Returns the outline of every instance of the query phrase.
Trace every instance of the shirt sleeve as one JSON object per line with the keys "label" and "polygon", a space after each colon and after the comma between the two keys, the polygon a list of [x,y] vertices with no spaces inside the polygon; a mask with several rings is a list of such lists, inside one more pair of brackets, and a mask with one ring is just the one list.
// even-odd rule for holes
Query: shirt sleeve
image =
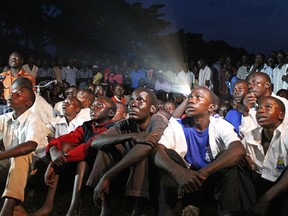
{"label": "shirt sleeve", "polygon": [[83,143],[84,131],[82,127],[83,126],[79,126],[73,131],[68,134],[61,136],[52,140],[51,141],[48,145],[46,149],[46,154],[49,153],[49,149],[53,146],[56,146],[59,151],[61,148],[61,144],[65,142],[68,143],[73,146],[77,146],[82,143]]}
{"label": "shirt sleeve", "polygon": [[255,117],[255,111],[251,110],[253,111],[249,111],[249,115],[244,117],[244,116],[242,117],[241,124],[239,127],[239,129],[240,133],[244,136],[249,132],[254,129],[257,128],[258,125]]}
{"label": "shirt sleeve", "polygon": [[168,120],[165,116],[159,113],[157,114],[158,113],[154,114],[152,118],[151,119],[149,132],[152,133],[156,133],[158,138],[156,144],[155,142],[151,143],[146,143],[149,145],[153,148],[158,144],[158,142],[162,136],[166,127],[167,127],[169,121]]}

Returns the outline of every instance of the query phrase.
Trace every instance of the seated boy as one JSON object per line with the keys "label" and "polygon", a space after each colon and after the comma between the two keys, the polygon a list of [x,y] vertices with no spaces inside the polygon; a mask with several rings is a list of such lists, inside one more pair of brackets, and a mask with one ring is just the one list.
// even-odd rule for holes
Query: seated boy
{"label": "seated boy", "polygon": [[288,215],[287,202],[288,204],[288,196],[287,192],[288,188],[288,175],[287,171],[288,157],[288,140],[287,125],[283,123],[285,116],[285,107],[282,101],[274,97],[267,96],[262,98],[261,98],[256,109],[256,118],[260,127],[253,130],[246,135],[242,142],[246,148],[247,154],[247,161],[249,162],[252,172],[252,180],[255,190],[249,190],[251,197],[256,197],[257,202],[252,209],[253,215]]}
{"label": "seated boy", "polygon": [[72,131],[74,131],[77,127],[82,125],[87,120],[81,116],[78,115],[81,110],[82,105],[81,103],[76,97],[72,96],[68,96],[64,101],[63,103],[62,110],[64,116],[62,117],[57,116],[57,117],[50,119],[45,125],[47,128],[47,133],[49,138],[56,138],[62,135],[68,134]]}
{"label": "seated boy", "polygon": [[101,215],[108,215],[111,213],[109,185],[112,180],[119,178],[119,173],[129,168],[130,174],[126,186],[126,190],[125,195],[133,197],[135,202],[133,216],[141,215],[143,201],[149,198],[149,175],[148,168],[149,156],[156,145],[168,123],[168,119],[161,114],[154,114],[156,111],[156,105],[157,99],[155,94],[146,88],[138,88],[132,93],[129,105],[129,118],[118,122],[106,132],[100,135],[92,143],[92,147],[99,150],[92,170],[87,182],[87,186],[95,187],[94,194],[94,201],[97,203],[101,201],[102,203]]}
{"label": "seated boy", "polygon": [[205,87],[196,87],[187,98],[186,113],[187,117],[180,119],[170,118],[168,126],[160,140],[155,153],[154,161],[158,169],[160,178],[159,183],[160,187],[159,204],[159,215],[181,215],[182,209],[182,205],[188,204],[199,205],[201,210],[209,205],[214,204],[211,200],[217,199],[219,210],[219,214],[226,214],[241,210],[238,200],[239,190],[232,184],[237,184],[238,180],[238,171],[236,166],[241,159],[245,156],[245,150],[231,124],[220,118],[215,118],[210,115],[217,109],[219,103],[219,99],[212,91]]}
{"label": "seated boy", "polygon": [[91,120],[90,113],[90,108],[95,99],[95,94],[92,90],[88,89],[80,89],[77,93],[77,99],[81,102],[82,106],[82,108],[79,114],[81,116],[87,120],[85,121]]}
{"label": "seated boy", "polygon": [[74,185],[77,185],[73,189],[73,195],[72,202],[68,211],[67,215],[71,215],[75,213],[79,197],[85,170],[86,170],[86,161],[88,166],[94,162],[97,152],[97,151],[90,148],[92,141],[100,134],[104,132],[113,125],[112,119],[116,111],[116,105],[110,98],[104,97],[100,97],[96,99],[91,107],[91,120],[86,122],[81,126],[78,127],[73,131],[68,134],[59,137],[52,140],[47,147],[47,153],[53,154],[51,151],[55,145],[59,153],[56,152],[56,159],[53,160],[53,155],[50,156],[52,160],[46,171],[45,177],[45,181],[49,188],[45,203],[39,210],[34,213],[34,216],[39,215],[49,215],[53,208],[54,197],[56,190],[60,173],[63,168],[64,170],[65,165],[70,164],[73,162],[78,162]]}
{"label": "seated boy", "polygon": [[25,213],[24,209],[19,205],[24,201],[24,192],[28,176],[33,167],[33,151],[36,155],[40,150],[47,145],[47,140],[44,131],[45,131],[45,127],[41,120],[32,113],[29,109],[35,101],[35,95],[32,89],[28,88],[25,86],[18,86],[13,89],[8,98],[7,103],[8,107],[12,108],[13,112],[1,115],[0,118],[0,139],[3,139],[5,150],[0,152],[0,160],[10,159],[10,168],[6,184],[5,190],[2,196],[5,200],[0,214],[7,216],[13,215],[14,208],[21,211],[24,215]]}

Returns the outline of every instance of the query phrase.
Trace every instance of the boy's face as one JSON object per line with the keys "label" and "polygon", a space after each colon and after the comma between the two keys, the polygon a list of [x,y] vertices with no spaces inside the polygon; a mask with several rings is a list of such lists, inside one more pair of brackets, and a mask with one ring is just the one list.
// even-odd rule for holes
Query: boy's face
{"label": "boy's face", "polygon": [[256,118],[260,126],[266,128],[276,128],[281,123],[284,118],[284,113],[280,111],[280,108],[276,100],[272,98],[268,97],[264,97],[266,98],[261,99],[256,110]]}
{"label": "boy's face", "polygon": [[248,88],[247,84],[246,84],[243,82],[239,82],[235,84],[233,90],[233,96],[236,103],[241,103],[243,99],[248,92]]}
{"label": "boy's face", "polygon": [[199,88],[195,88],[188,97],[188,103],[186,108],[186,112],[187,116],[193,117],[200,116],[209,115],[209,110],[212,104],[211,100],[211,96],[208,89],[203,88],[201,87],[197,87]]}
{"label": "boy's face", "polygon": [[21,67],[23,63],[23,59],[22,59],[21,55],[15,52],[13,53],[9,56],[9,66],[12,68],[17,68]]}
{"label": "boy's face", "polygon": [[148,93],[144,91],[140,91],[136,90],[132,93],[129,103],[129,118],[137,121],[141,121],[149,118],[152,115],[150,114],[152,111],[152,107]]}
{"label": "boy's face", "polygon": [[90,115],[92,120],[93,119],[97,121],[95,122],[102,123],[103,123],[109,120],[109,113],[111,109],[110,105],[106,101],[106,100],[102,98],[99,98],[95,100],[91,106],[90,111]]}
{"label": "boy's face", "polygon": [[20,86],[15,88],[14,88],[10,94],[7,101],[7,106],[13,108],[15,110],[29,108],[27,104],[30,100],[28,97],[28,94],[26,89]]}
{"label": "boy's face", "polygon": [[226,115],[228,111],[228,109],[227,105],[221,105],[219,108],[219,116],[223,118],[225,118]]}
{"label": "boy's face", "polygon": [[77,88],[71,87],[69,87],[65,92],[65,93],[67,97],[70,96],[76,97],[77,93]]}
{"label": "boy's face", "polygon": [[168,102],[166,102],[164,108],[168,113],[172,114],[176,108],[174,103]]}
{"label": "boy's face", "polygon": [[252,75],[248,81],[248,85],[249,91],[250,92],[254,93],[255,97],[259,100],[260,98],[266,94],[268,86],[267,85],[266,79],[263,76],[259,75]]}
{"label": "boy's face", "polygon": [[96,86],[95,90],[95,94],[97,97],[104,96],[104,92],[103,87],[99,86]]}
{"label": "boy's face", "polygon": [[124,90],[122,86],[118,85],[116,85],[114,89],[114,94],[118,96],[122,96],[124,92]]}
{"label": "boy's face", "polygon": [[63,103],[62,109],[63,113],[65,116],[69,116],[73,115],[75,116],[79,113],[80,109],[77,105],[75,101],[69,97],[65,99]]}

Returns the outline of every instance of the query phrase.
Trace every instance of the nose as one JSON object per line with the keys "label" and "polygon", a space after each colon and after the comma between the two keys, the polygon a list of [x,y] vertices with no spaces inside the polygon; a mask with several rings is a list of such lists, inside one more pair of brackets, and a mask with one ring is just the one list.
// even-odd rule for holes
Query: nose
{"label": "nose", "polygon": [[136,105],[136,100],[133,100],[129,102],[129,106],[131,107],[135,107]]}
{"label": "nose", "polygon": [[196,101],[195,97],[191,96],[188,98],[188,103],[195,103],[195,99]]}

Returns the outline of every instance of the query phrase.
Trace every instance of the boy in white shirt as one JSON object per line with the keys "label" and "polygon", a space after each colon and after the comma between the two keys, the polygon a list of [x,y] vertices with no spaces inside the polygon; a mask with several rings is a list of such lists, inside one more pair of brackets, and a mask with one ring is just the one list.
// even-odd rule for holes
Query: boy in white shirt
{"label": "boy in white shirt", "polygon": [[261,99],[256,109],[256,118],[260,127],[257,128],[248,133],[243,140],[243,143],[246,148],[247,154],[246,158],[252,170],[252,175],[251,179],[254,186],[255,191],[249,190],[251,197],[256,197],[256,204],[253,206],[252,211],[255,215],[288,215],[288,211],[284,207],[288,200],[287,192],[288,184],[288,178],[287,169],[288,157],[287,153],[288,147],[288,140],[287,125],[283,122],[285,114],[285,107],[282,101],[274,97],[266,96]]}

